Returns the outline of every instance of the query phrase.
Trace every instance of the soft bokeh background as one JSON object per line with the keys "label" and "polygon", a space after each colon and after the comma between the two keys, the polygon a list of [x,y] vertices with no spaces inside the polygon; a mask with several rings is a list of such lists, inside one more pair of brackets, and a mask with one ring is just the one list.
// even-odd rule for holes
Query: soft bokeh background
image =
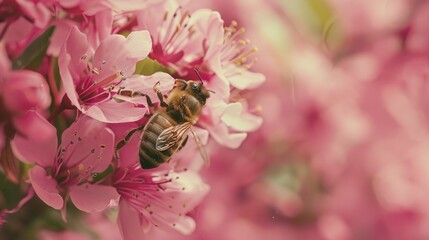
{"label": "soft bokeh background", "polygon": [[266,75],[267,81],[260,89],[247,95],[252,107],[264,117],[264,123],[260,130],[250,135],[239,150],[212,149],[214,155],[206,175],[212,190],[195,213],[198,223],[193,239],[322,239],[331,240],[356,239],[429,239],[429,209],[427,205],[429,180],[428,129],[428,63],[429,30],[427,26],[429,7],[428,1],[392,0],[371,1],[325,0],[291,1],[287,0],[253,1],[229,0],[225,1],[199,1],[198,7],[208,7],[219,10],[227,23],[234,20],[247,29],[245,35],[258,48],[256,69]]}
{"label": "soft bokeh background", "polygon": [[[429,139],[428,135],[429,91],[428,79],[429,69],[429,2],[422,0],[222,0],[188,1],[187,7],[193,9],[205,7],[220,11],[227,26],[233,20],[246,29],[244,36],[260,50],[251,56],[259,58],[253,69],[266,75],[267,80],[258,90],[240,93],[249,100],[249,108],[264,118],[264,123],[258,131],[251,133],[239,149],[229,151],[210,141],[211,165],[203,170],[203,176],[212,189],[203,202],[192,214],[197,222],[197,230],[190,236],[172,236],[171,232],[154,231],[145,239],[220,239],[225,240],[252,239],[367,240],[412,240],[429,239],[429,208],[427,202],[429,195]],[[76,232],[53,233],[46,231],[40,232],[40,239],[120,239],[112,215],[110,220],[100,215],[92,215],[82,222],[68,223],[67,228]],[[65,224],[52,221],[51,211],[33,212],[45,220],[31,226],[37,229]],[[10,226],[24,229],[26,216],[21,214],[9,218]],[[26,210],[39,204],[36,198],[26,206]]]}

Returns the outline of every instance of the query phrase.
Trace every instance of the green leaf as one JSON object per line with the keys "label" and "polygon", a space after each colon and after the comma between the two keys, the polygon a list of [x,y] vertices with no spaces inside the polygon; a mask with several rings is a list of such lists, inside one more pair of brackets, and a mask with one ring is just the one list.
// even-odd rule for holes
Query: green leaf
{"label": "green leaf", "polygon": [[137,63],[136,66],[135,74],[138,74],[148,76],[153,74],[156,72],[162,72],[171,73],[171,71],[166,67],[157,61],[149,58],[145,58]]}
{"label": "green leaf", "polygon": [[36,70],[41,64],[48,48],[50,42],[49,40],[55,30],[55,26],[51,26],[44,31],[41,35],[34,40],[29,45],[12,63],[12,69],[25,69]]}

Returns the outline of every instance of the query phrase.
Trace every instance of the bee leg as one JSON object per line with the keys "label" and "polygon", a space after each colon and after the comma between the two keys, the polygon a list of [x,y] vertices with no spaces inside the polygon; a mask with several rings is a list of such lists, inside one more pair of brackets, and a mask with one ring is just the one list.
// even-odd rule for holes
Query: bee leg
{"label": "bee leg", "polygon": [[164,97],[162,93],[157,87],[157,85],[161,84],[160,83],[159,81],[154,85],[153,89],[156,93],[160,101],[160,106],[163,107],[167,108],[168,106],[168,104],[164,101]]}
{"label": "bee leg", "polygon": [[139,127],[131,130],[124,138],[125,139],[120,140],[116,145],[115,150],[115,156],[117,160],[119,157],[119,150],[127,144],[135,133],[135,132],[140,131],[144,128],[144,125],[143,125]]}

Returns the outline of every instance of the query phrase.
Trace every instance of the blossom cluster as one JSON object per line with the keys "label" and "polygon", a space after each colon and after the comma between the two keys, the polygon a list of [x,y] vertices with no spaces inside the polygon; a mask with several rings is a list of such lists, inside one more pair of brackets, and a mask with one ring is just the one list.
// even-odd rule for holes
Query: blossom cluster
{"label": "blossom cluster", "polygon": [[[120,235],[124,239],[140,239],[150,232],[171,229],[185,235],[191,234],[197,225],[191,213],[208,192],[210,187],[203,179],[201,171],[205,164],[198,150],[212,138],[212,145],[234,149],[240,146],[249,133],[259,128],[262,123],[244,95],[266,81],[264,75],[250,70],[255,61],[253,54],[256,50],[243,35],[244,31],[235,20],[225,23],[219,12],[208,9],[191,10],[186,1],[166,0],[133,0],[69,1],[5,0],[0,3],[0,153],[0,166],[3,185],[17,186],[21,200],[10,202],[7,190],[1,192],[0,205],[0,221],[2,229],[8,229],[10,218],[26,204],[36,204],[37,208],[52,208],[65,221],[70,221],[77,213],[89,213],[88,221],[109,216],[116,217]],[[189,139],[168,161],[153,169],[142,169],[139,157],[142,129],[153,115],[163,107],[162,96],[166,99],[177,85],[176,80],[198,81],[211,92],[198,120],[194,125],[195,139],[189,133]],[[42,239],[57,238],[49,232],[41,232]]]}

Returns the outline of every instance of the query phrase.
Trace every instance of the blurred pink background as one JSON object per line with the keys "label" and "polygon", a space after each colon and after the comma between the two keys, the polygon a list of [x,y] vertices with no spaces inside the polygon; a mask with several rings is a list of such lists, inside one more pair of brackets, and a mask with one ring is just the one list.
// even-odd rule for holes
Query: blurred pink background
{"label": "blurred pink background", "polygon": [[[429,30],[427,24],[429,13],[429,2],[404,0],[382,1],[313,0],[299,1],[272,0],[268,1],[256,0],[248,1],[231,0],[190,2],[191,8],[209,7],[219,11],[227,24],[234,19],[247,30],[245,35],[259,50],[255,55],[259,59],[253,69],[264,73],[268,79],[263,86],[247,95],[251,107],[265,119],[262,127],[248,137],[239,150],[211,147],[213,155],[210,167],[203,171],[212,190],[194,213],[198,226],[191,239],[318,239],[335,240],[358,239],[429,239],[429,210],[427,206],[429,179],[428,116]],[[162,236],[149,236],[148,239],[166,239]]]}

